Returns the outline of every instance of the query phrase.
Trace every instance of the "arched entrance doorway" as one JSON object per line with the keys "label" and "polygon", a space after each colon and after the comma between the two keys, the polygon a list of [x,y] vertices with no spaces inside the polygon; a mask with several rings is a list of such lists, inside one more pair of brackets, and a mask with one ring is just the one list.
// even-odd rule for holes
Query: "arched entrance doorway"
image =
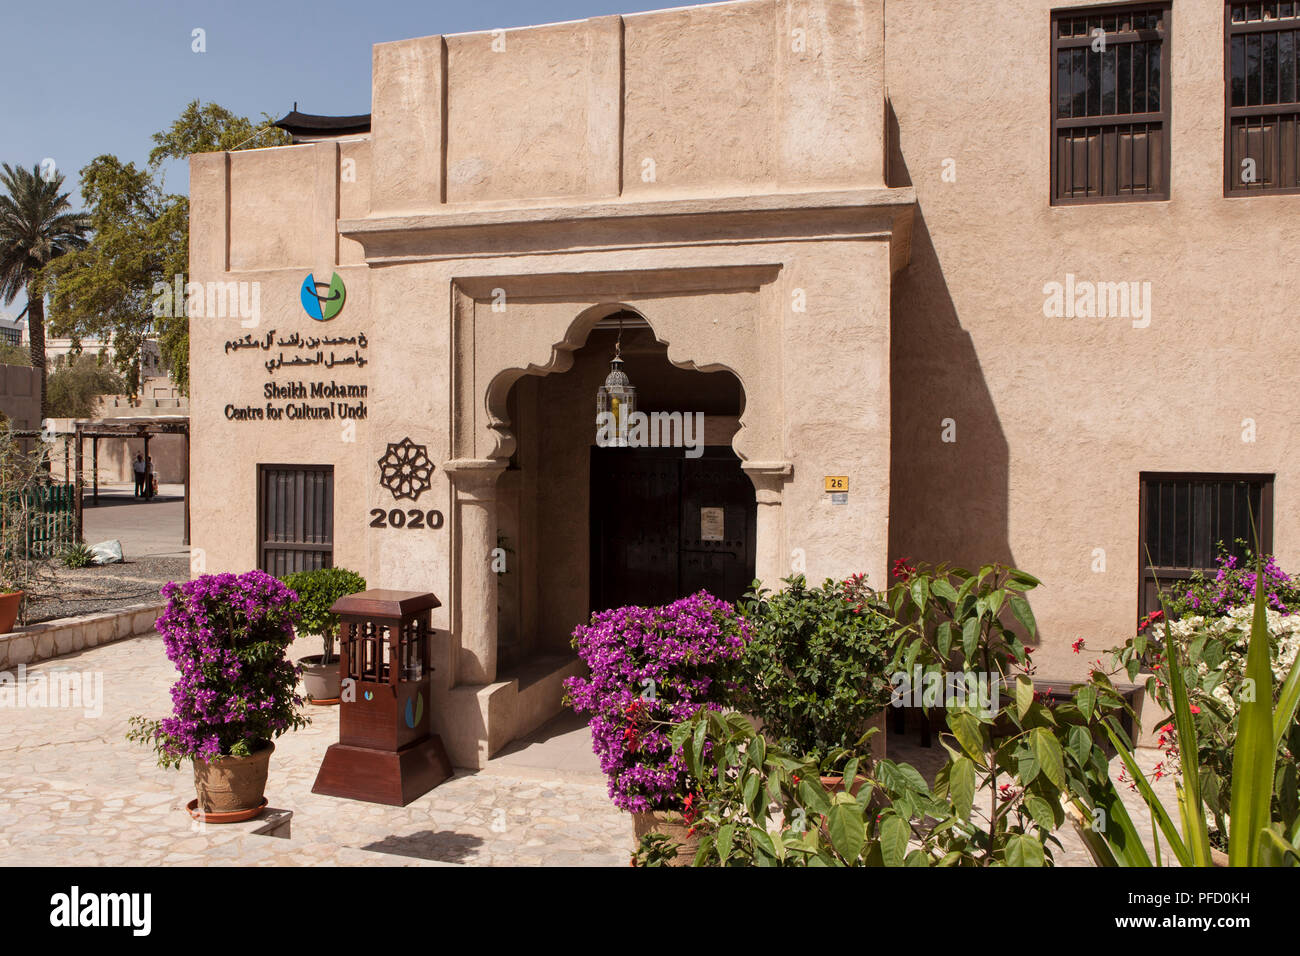
{"label": "arched entrance doorway", "polygon": [[[627,604],[657,605],[705,589],[728,600],[738,599],[755,575],[757,502],[754,485],[731,446],[745,408],[741,381],[728,370],[705,372],[673,365],[650,325],[637,312],[615,309],[594,324],[566,371],[521,377],[512,387],[506,405],[516,448],[497,485],[497,534],[508,571],[498,576],[498,663],[507,668],[529,657],[568,652],[571,631],[595,610]],[[625,447],[601,447],[596,426],[596,393],[609,371],[616,339],[620,339],[625,371],[637,389],[637,409],[646,416],[644,432],[633,430]]]}

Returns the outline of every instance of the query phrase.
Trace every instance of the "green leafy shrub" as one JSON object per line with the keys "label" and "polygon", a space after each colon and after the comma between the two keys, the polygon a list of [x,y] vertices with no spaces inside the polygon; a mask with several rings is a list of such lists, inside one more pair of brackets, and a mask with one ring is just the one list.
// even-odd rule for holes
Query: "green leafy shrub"
{"label": "green leafy shrub", "polygon": [[[1171,607],[1170,622],[1158,621],[1111,653],[1113,667],[1135,681],[1141,664],[1152,673],[1146,680],[1147,697],[1159,706],[1159,714],[1174,714],[1175,704],[1168,652],[1170,644],[1178,646],[1183,664],[1181,673],[1196,741],[1196,763],[1201,796],[1213,822],[1208,835],[1213,848],[1226,850],[1234,764],[1244,698],[1256,694],[1255,685],[1246,678],[1255,609],[1241,605],[1220,616],[1191,615],[1176,619]],[[1300,604],[1289,604],[1297,613],[1284,614],[1267,607],[1264,613],[1264,633],[1268,645],[1272,682],[1268,698],[1271,703],[1280,703],[1288,677],[1300,653]],[[1282,748],[1274,780],[1271,811],[1278,820],[1300,818],[1300,777],[1297,773],[1296,755],[1300,754],[1300,719],[1292,712],[1288,725],[1277,729]],[[1181,773],[1181,743],[1170,718],[1155,728],[1159,733],[1157,744],[1166,757],[1151,772],[1155,778]],[[1272,592],[1265,588],[1258,598],[1271,605]]]}
{"label": "green leafy shrub", "polygon": [[94,563],[94,554],[91,548],[83,543],[71,544],[59,557],[66,567],[74,569],[84,568],[90,566]]}
{"label": "green leafy shrub", "polygon": [[[1120,694],[1105,681],[1077,686],[1075,699],[1059,702],[1033,692],[1031,645],[1037,629],[1025,592],[1039,584],[1034,577],[1012,568],[988,564],[975,572],[944,566],[906,568],[888,595],[889,613],[899,633],[891,665],[904,673],[963,679],[981,672],[988,678],[981,701],[946,698],[933,705],[945,714],[948,731],[938,738],[949,757],[930,782],[910,764],[865,758],[870,734],[813,757],[769,742],[740,714],[699,713],[672,731],[699,794],[697,815],[691,822],[701,837],[694,865],[823,866],[1048,866],[1060,844],[1054,832],[1067,820],[1061,802],[1092,780],[1109,779],[1104,716],[1126,706]],[[839,765],[849,788],[825,788],[819,779],[826,764]]]}
{"label": "green leafy shrub", "polygon": [[633,855],[632,862],[633,867],[660,867],[670,865],[671,861],[676,859],[681,845],[673,841],[663,833],[651,832],[641,836],[636,850]]}
{"label": "green leafy shrub", "polygon": [[785,579],[786,589],[774,594],[757,586],[742,598],[740,611],[750,625],[753,635],[741,662],[741,682],[748,690],[739,706],[761,720],[765,731],[788,751],[820,761],[832,752],[850,750],[866,730],[868,721],[887,706],[891,697],[889,665],[896,638],[896,624],[883,600],[866,586],[861,574],[840,583],[828,578],[821,587],[808,587],[802,574]]}
{"label": "green leafy shrub", "polygon": [[355,572],[341,568],[323,568],[311,571],[297,572],[288,575],[282,580],[297,596],[297,610],[300,616],[299,631],[320,636],[323,642],[322,665],[332,662],[334,640],[340,623],[337,615],[330,612],[330,608],[340,597],[366,590],[367,581]]}
{"label": "green leafy shrub", "polygon": [[[1295,660],[1279,675],[1268,614],[1268,588],[1255,588],[1243,666],[1213,679],[1222,684],[1233,709],[1232,738],[1225,756],[1231,782],[1226,788],[1201,765],[1206,725],[1196,720],[1203,712],[1194,695],[1204,689],[1194,655],[1203,655],[1208,635],[1171,628],[1164,635],[1162,674],[1168,686],[1173,751],[1178,759],[1178,824],[1150,785],[1119,728],[1107,726],[1108,733],[1158,830],[1154,860],[1146,851],[1109,778],[1093,776],[1074,797],[1080,819],[1098,819],[1097,809],[1107,810],[1105,827],[1080,824],[1080,831],[1095,861],[1101,866],[1161,866],[1159,835],[1164,835],[1169,856],[1182,867],[1215,865],[1207,808],[1216,816],[1217,842],[1225,848],[1229,866],[1300,866],[1300,802],[1296,798],[1295,752],[1298,742],[1294,724],[1300,705],[1300,661]],[[1142,651],[1140,636],[1119,653],[1131,663]],[[1265,579],[1263,558],[1255,557],[1255,579]],[[1108,676],[1097,669],[1092,673],[1095,685],[1109,684]],[[1220,702],[1217,685],[1199,699]],[[1219,806],[1227,798],[1226,817]]]}

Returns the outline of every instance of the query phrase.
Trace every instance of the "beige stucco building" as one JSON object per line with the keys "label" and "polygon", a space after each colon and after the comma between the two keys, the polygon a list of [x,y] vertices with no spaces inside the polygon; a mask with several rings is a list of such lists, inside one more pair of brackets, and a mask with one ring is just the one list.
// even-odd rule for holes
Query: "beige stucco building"
{"label": "beige stucco building", "polygon": [[[747,0],[506,31],[403,40],[374,47],[371,132],[276,148],[191,158],[191,281],[210,284],[205,315],[191,313],[193,541],[208,571],[282,570],[328,563],[360,570],[373,585],[438,593],[435,722],[457,764],[473,766],[558,708],[560,679],[575,668],[567,636],[596,607],[637,598],[641,604],[702,586],[733,595],[753,573],[770,586],[797,570],[815,580],[862,571],[883,586],[893,559],[1011,562],[1041,577],[1039,673],[1070,678],[1086,663],[1070,643],[1107,648],[1131,633],[1140,607],[1142,541],[1168,547],[1170,567],[1191,567],[1248,501],[1265,509],[1272,547],[1285,567],[1300,558],[1296,481],[1296,271],[1285,266],[1300,236],[1300,197],[1281,186],[1239,195],[1227,173],[1226,7],[1212,0],[1113,8],[1095,91],[1088,72],[1092,6],[1009,0],[972,7],[955,1]],[[596,448],[596,396],[618,337],[643,410],[702,413],[707,453]],[[1075,50],[1083,51],[1083,90],[1067,91]],[[260,315],[235,306],[256,282]],[[1137,108],[1137,43],[1149,70]]]}

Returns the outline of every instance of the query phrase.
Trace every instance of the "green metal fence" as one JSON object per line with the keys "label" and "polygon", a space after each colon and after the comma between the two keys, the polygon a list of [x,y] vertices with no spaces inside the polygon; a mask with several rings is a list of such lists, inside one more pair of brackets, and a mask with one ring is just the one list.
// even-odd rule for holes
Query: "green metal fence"
{"label": "green metal fence", "polygon": [[28,558],[57,556],[75,542],[75,485],[61,484],[40,485],[22,492],[12,504],[11,514],[21,514],[26,525],[25,542]]}

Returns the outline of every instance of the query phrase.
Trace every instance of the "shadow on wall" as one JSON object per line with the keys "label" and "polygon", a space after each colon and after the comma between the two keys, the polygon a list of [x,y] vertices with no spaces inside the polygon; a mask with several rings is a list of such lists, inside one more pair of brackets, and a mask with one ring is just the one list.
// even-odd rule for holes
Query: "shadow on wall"
{"label": "shadow on wall", "polygon": [[[918,201],[913,227],[910,265],[893,281],[891,303],[891,455],[889,561],[904,558],[935,563],[943,561],[967,566],[993,562],[1014,563],[1008,535],[1008,447],[970,335],[961,326],[926,222],[923,205]],[[888,186],[912,186],[892,105],[886,105],[889,146]]]}

